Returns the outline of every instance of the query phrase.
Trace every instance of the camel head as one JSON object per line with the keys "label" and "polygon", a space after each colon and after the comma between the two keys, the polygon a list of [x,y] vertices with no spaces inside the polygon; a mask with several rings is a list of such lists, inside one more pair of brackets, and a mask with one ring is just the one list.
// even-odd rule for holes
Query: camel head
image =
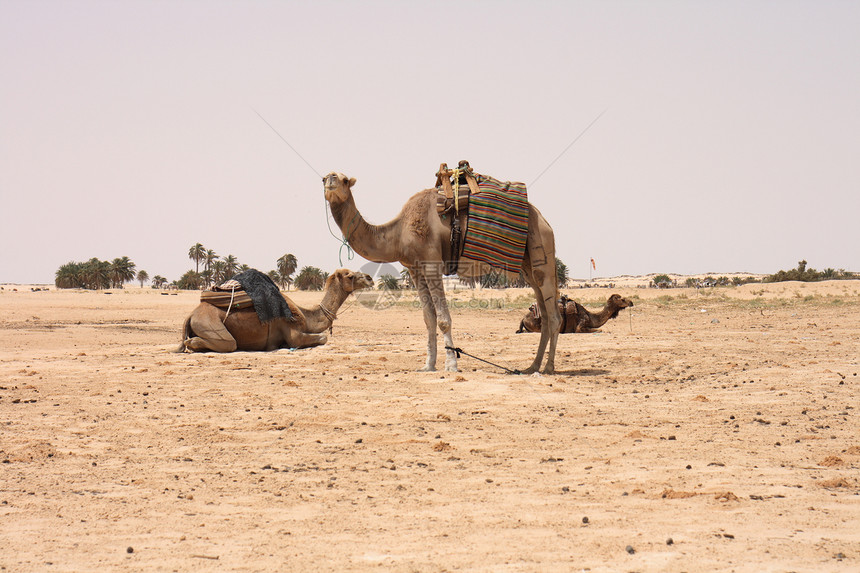
{"label": "camel head", "polygon": [[341,173],[331,172],[323,178],[325,198],[330,204],[335,205],[342,204],[348,200],[351,195],[351,188],[356,182],[356,178],[349,178]]}
{"label": "camel head", "polygon": [[613,310],[611,318],[616,318],[620,310],[625,308],[634,306],[633,302],[628,299],[624,298],[617,294],[613,294],[608,298],[607,306]]}
{"label": "camel head", "polygon": [[348,269],[343,268],[335,270],[329,277],[326,283],[326,290],[336,280],[345,293],[351,293],[357,290],[368,288],[372,288],[374,284],[373,278],[369,275],[364,273],[354,272]]}

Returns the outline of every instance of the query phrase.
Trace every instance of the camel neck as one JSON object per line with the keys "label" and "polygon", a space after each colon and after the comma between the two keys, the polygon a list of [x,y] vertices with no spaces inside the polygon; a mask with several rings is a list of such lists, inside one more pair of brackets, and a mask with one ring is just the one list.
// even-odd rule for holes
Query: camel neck
{"label": "camel neck", "polygon": [[316,333],[322,332],[330,328],[337,316],[338,311],[349,294],[342,289],[339,283],[335,280],[327,286],[322,300],[320,304],[309,310],[304,312],[307,323],[308,331]]}
{"label": "camel neck", "polygon": [[617,311],[609,302],[598,312],[591,315],[592,320],[591,321],[595,327],[599,327],[605,324],[609,319],[613,318],[613,314]]}
{"label": "camel neck", "polygon": [[395,250],[396,243],[393,239],[397,234],[391,232],[392,222],[382,226],[369,224],[357,209],[354,199],[350,193],[347,200],[339,204],[330,204],[333,217],[338,225],[349,244],[358,254],[367,259],[376,262],[389,262],[398,260]]}

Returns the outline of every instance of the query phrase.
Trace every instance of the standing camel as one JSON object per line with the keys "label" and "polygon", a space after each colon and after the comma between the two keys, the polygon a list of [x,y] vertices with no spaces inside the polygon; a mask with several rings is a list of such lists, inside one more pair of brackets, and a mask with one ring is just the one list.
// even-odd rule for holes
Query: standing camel
{"label": "standing camel", "polygon": [[340,307],[352,291],[374,286],[373,278],[366,274],[353,272],[347,269],[339,269],[327,278],[322,302],[309,310],[299,307],[283,294],[292,314],[292,319],[276,318],[266,323],[262,323],[253,307],[233,311],[228,314],[226,310],[202,301],[184,322],[182,329],[182,342],[176,352],[232,352],[236,350],[249,351],[269,351],[281,348],[305,348],[326,344],[327,337],[324,331],[330,329]]}
{"label": "standing camel", "polygon": [[[423,371],[435,371],[437,355],[437,325],[443,336],[446,349],[445,370],[457,372],[457,358],[452,333],[452,323],[442,280],[443,269],[451,253],[451,220],[443,221],[437,213],[437,190],[433,188],[418,192],[408,200],[397,217],[385,224],[375,225],[368,223],[357,209],[351,190],[357,180],[333,172],[323,178],[325,195],[335,220],[349,244],[359,255],[373,262],[399,262],[408,269],[419,294],[428,335],[427,358]],[[535,207],[528,204],[528,231],[521,271],[534,290],[544,323],[535,359],[525,373],[539,371],[548,344],[549,350],[544,372],[553,373],[560,318],[555,302],[558,296],[555,267],[554,235],[551,227]],[[462,277],[479,276],[487,266],[479,264],[461,264],[457,275]]]}

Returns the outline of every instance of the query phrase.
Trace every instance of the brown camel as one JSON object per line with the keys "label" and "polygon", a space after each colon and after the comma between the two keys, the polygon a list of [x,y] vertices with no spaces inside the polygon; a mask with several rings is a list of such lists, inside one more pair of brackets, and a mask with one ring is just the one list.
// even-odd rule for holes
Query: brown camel
{"label": "brown camel", "polygon": [[[602,326],[609,320],[616,318],[621,309],[634,306],[633,302],[616,294],[612,294],[601,311],[593,313],[577,302],[563,295],[558,302],[558,308],[562,317],[560,328],[560,333],[592,333]],[[541,316],[536,316],[531,308],[521,321],[517,333],[528,332],[537,332],[541,330]]]}
{"label": "brown camel", "polygon": [[[333,217],[352,248],[361,256],[375,262],[399,262],[408,269],[419,294],[428,335],[426,365],[420,370],[435,371],[437,355],[436,326],[441,331],[446,349],[445,370],[457,372],[457,357],[452,335],[452,324],[443,286],[442,275],[451,250],[451,222],[442,220],[436,210],[437,190],[433,188],[418,192],[408,200],[397,217],[383,225],[373,225],[364,220],[356,206],[351,189],[357,181],[340,173],[331,173],[323,178],[326,201],[330,204]],[[523,274],[534,290],[542,316],[548,316],[548,326],[541,331],[541,337],[533,364],[524,372],[529,373],[539,370],[549,343],[549,350],[544,372],[553,373],[560,315],[554,302],[558,297],[555,269],[554,235],[552,229],[537,209],[529,203],[528,214],[528,232],[522,269]],[[460,264],[459,277],[478,276],[486,272],[486,265]]]}
{"label": "brown camel", "polygon": [[353,272],[347,269],[339,269],[327,278],[322,302],[309,310],[299,307],[284,294],[294,319],[276,318],[265,324],[261,323],[253,307],[233,311],[228,314],[226,310],[202,301],[185,321],[182,330],[183,341],[176,352],[194,352],[213,351],[217,352],[250,351],[269,351],[281,348],[304,348],[326,344],[327,337],[324,331],[330,328],[337,312],[351,292],[373,286],[373,278],[366,274]]}

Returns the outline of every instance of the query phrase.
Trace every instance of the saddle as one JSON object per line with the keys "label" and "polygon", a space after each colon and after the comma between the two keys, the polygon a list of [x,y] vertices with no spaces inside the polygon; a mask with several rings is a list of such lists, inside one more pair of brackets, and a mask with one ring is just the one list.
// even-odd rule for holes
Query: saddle
{"label": "saddle", "polygon": [[[565,332],[569,314],[568,312],[570,303],[574,303],[574,315],[576,311],[575,305],[576,303],[565,294],[562,294],[557,301],[557,303],[561,316],[562,322],[560,328],[560,332],[564,333]],[[535,319],[540,319],[541,315],[539,307],[537,303],[533,303],[529,308],[532,314]]]}
{"label": "saddle", "polygon": [[470,195],[479,193],[477,181],[468,161],[462,160],[455,169],[449,169],[446,163],[442,163],[436,175],[436,187],[439,191],[437,197],[437,213],[444,222],[450,220],[451,229],[450,254],[446,262],[444,275],[452,275],[457,273],[460,258],[464,244],[463,240],[468,226],[469,201]]}
{"label": "saddle", "polygon": [[285,318],[290,321],[295,320],[293,310],[270,277],[255,269],[249,269],[236,275],[230,280],[215,287],[210,291],[202,291],[201,296],[201,302],[206,302],[220,308],[227,308],[228,312],[253,307],[262,323],[266,323],[278,318]]}
{"label": "saddle", "polygon": [[250,296],[244,290],[241,286],[230,288],[225,288],[225,285],[215,286],[212,290],[202,291],[200,301],[207,303],[222,309],[241,310],[246,308],[253,307],[253,302]]}

